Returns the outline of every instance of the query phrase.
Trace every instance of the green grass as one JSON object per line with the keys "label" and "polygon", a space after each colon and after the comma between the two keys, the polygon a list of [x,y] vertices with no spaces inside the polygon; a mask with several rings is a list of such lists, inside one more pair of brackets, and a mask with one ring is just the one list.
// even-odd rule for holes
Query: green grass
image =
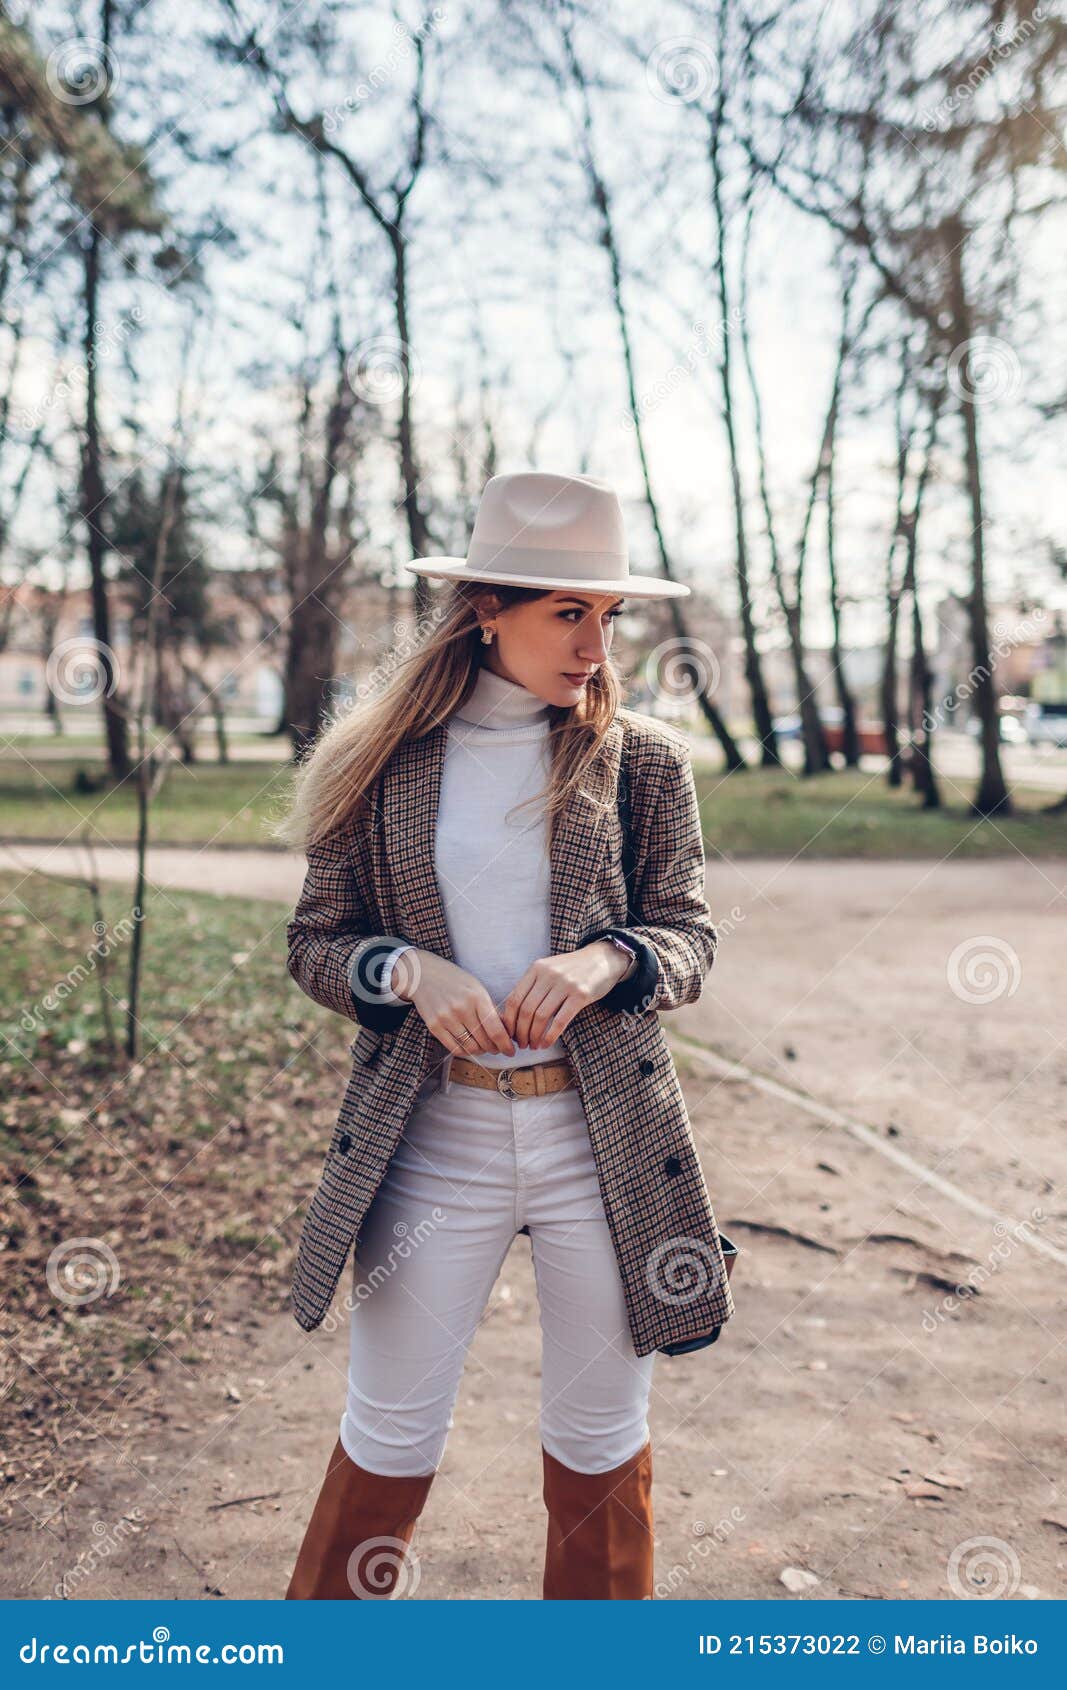
{"label": "green grass", "polygon": [[[1016,816],[979,822],[967,810],[974,778],[941,783],[943,806],[938,812],[923,811],[907,787],[890,791],[882,775],[843,770],[808,779],[782,771],[755,770],[726,777],[695,767],[708,854],[881,858],[1010,855],[1016,849],[1036,858],[1063,854],[1067,847],[1067,815],[1042,814],[1057,796],[1051,790],[1013,788]],[[155,844],[275,847],[266,823],[285,806],[291,776],[288,765],[236,760],[229,765],[173,766],[153,806],[150,839]],[[131,844],[137,836],[136,794],[131,780],[114,787],[103,766],[72,760],[34,764],[26,758],[0,760],[0,804],[4,839],[78,839],[86,823],[95,843]],[[80,791],[79,772],[94,788]]]}
{"label": "green grass", "polygon": [[[113,885],[102,888],[103,915],[115,944],[103,967],[86,968],[94,940],[92,903],[85,889],[47,876],[0,871],[0,932],[5,952],[0,984],[0,1226],[11,1334],[21,1363],[6,1400],[7,1459],[13,1471],[36,1471],[43,1427],[65,1427],[72,1454],[54,1459],[56,1469],[79,1459],[76,1429],[117,1408],[128,1421],[158,1401],[158,1377],[180,1380],[183,1359],[211,1350],[225,1324],[284,1307],[296,1238],[326,1150],[350,1068],[351,1023],[303,996],[286,973],[286,908],[276,903],[170,891],[153,894],[145,927],[140,1054],[135,1066],[105,1042],[100,983],[111,993],[113,1022],[121,1040],[127,984],[129,892]],[[75,1239],[95,1240],[93,1263],[115,1257],[119,1282],[83,1305],[56,1294],[46,1271],[55,1252]]]}
{"label": "green grass", "polygon": [[[17,732],[4,735],[1,743],[5,750],[12,748],[31,753],[35,748],[43,746],[74,751],[84,748],[97,751],[101,756],[105,756],[105,743],[98,729],[87,728],[66,732],[58,736],[48,732]],[[194,736],[198,754],[209,758],[214,756],[217,742],[214,731],[202,727]],[[261,732],[228,730],[226,736],[228,746],[262,743],[267,736]],[[156,728],[149,731],[149,741],[154,745],[176,745],[173,733]],[[287,742],[282,736],[272,737],[270,742],[278,747],[280,757],[287,755]]]}
{"label": "green grass", "polygon": [[[79,839],[86,824],[95,843],[130,844],[137,838],[137,795],[132,777],[116,785],[101,764],[43,760],[35,765],[27,756],[0,760],[0,806],[4,839]],[[234,760],[231,764],[174,765],[153,802],[150,838],[154,843],[268,846],[275,844],[266,831],[267,818],[282,809],[291,775],[289,765]]]}
{"label": "green grass", "polygon": [[889,790],[882,775],[843,770],[806,779],[779,771],[754,771],[725,777],[695,770],[707,854],[857,858],[988,857],[1022,852],[1031,857],[1061,856],[1067,851],[1067,812],[1055,816],[1040,813],[1056,799],[1053,792],[1020,787],[1013,790],[1016,815],[980,820],[967,811],[974,780],[941,784],[942,809],[925,812],[907,787]]}

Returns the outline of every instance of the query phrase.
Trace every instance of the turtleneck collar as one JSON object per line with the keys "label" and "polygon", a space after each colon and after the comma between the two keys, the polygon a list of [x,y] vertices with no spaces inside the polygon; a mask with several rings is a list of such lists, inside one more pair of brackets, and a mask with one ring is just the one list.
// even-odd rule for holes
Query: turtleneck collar
{"label": "turtleneck collar", "polygon": [[538,695],[524,686],[497,675],[481,664],[470,696],[453,714],[461,720],[487,728],[510,728],[534,726],[548,721],[549,705]]}

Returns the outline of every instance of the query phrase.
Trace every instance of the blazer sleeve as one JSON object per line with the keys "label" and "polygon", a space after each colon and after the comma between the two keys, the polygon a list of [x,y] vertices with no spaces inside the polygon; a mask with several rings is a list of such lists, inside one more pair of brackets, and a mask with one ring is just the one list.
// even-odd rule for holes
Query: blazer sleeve
{"label": "blazer sleeve", "polygon": [[[704,895],[705,859],[700,813],[689,750],[671,745],[666,768],[656,767],[654,777],[657,794],[647,828],[647,849],[635,885],[634,903],[642,918],[639,924],[591,931],[580,942],[585,945],[614,932],[632,943],[638,953],[638,966],[628,978],[621,980],[598,1003],[607,1010],[637,1014],[672,1010],[700,998],[704,980],[714,960],[718,936]],[[645,773],[645,791],[652,776]]]}
{"label": "blazer sleeve", "polygon": [[367,913],[349,858],[347,829],[342,828],[308,847],[307,869],[300,897],[287,926],[288,972],[307,996],[360,1024],[382,1032],[394,1031],[415,1006],[382,989],[382,968],[388,956],[408,942],[400,936],[369,934]]}

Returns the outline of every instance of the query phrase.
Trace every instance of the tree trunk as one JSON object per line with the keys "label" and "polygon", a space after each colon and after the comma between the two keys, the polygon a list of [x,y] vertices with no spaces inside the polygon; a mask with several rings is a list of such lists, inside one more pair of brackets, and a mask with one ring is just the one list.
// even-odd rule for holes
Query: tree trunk
{"label": "tree trunk", "polygon": [[[751,598],[744,493],[737,445],[732,392],[732,334],[730,321],[720,143],[726,93],[720,78],[716,111],[708,114],[708,152],[711,175],[711,197],[715,228],[715,265],[721,337],[721,352],[718,365],[722,397],[722,411],[730,470],[735,536],[735,561],[741,630],[744,643],[744,672],[752,703],[754,729],[761,746],[761,767],[781,767],[781,759],[757,645]],[[724,3],[719,12],[720,61],[727,13]]]}
{"label": "tree trunk", "polygon": [[969,808],[977,815],[1011,814],[1013,808],[1000,764],[997,698],[991,663],[984,576],[984,516],[977,412],[972,379],[970,345],[974,328],[963,273],[963,250],[965,234],[961,218],[948,223],[950,286],[956,350],[961,354],[958,368],[959,410],[965,441],[965,467],[970,508],[972,571],[968,610],[974,677],[974,700],[979,721],[982,764],[979,785]]}
{"label": "tree trunk", "polygon": [[137,742],[136,790],[138,804],[137,865],[133,909],[141,917],[134,926],[130,951],[127,992],[125,1050],[132,1062],[138,1055],[140,1034],[139,1005],[144,937],[144,919],[147,888],[146,861],[152,801],[166,775],[166,756],[148,748],[146,722],[148,704],[154,684],[152,669],[158,653],[158,613],[167,547],[175,518],[181,469],[173,463],[166,479],[145,619],[144,665],[136,714]]}
{"label": "tree trunk", "polygon": [[826,535],[832,632],[831,654],[836,694],[843,718],[843,754],[846,767],[857,767],[859,762],[859,747],[854,699],[844,671],[841,619],[841,599],[836,565],[834,491],[834,448],[832,440],[825,473]]}
{"label": "tree trunk", "polygon": [[[421,477],[418,465],[412,404],[411,371],[406,273],[406,243],[399,228],[394,228],[390,236],[394,260],[394,304],[400,349],[401,401],[398,437],[404,508],[412,559],[430,555],[433,545],[419,497]],[[431,608],[431,589],[427,578],[414,574],[414,609],[416,626],[422,626]]]}
{"label": "tree trunk", "polygon": [[918,595],[913,586],[911,601],[912,625],[911,691],[918,719],[912,743],[911,764],[913,789],[922,795],[924,809],[940,808],[941,799],[931,755],[932,735],[930,724],[932,720],[932,675],[927,662]]}
{"label": "tree trunk", "polygon": [[[807,674],[801,628],[802,613],[801,590],[804,551],[816,484],[813,477],[800,545],[796,590],[791,601],[784,578],[769,487],[761,399],[753,362],[748,324],[746,263],[743,263],[740,305],[740,339],[752,402],[759,494],[766,530],[772,578],[787,634],[797,696],[797,709],[801,719],[805,775],[820,772],[828,766],[828,758],[812,685]],[[744,248],[747,257],[751,217],[746,225]]]}
{"label": "tree trunk", "polygon": [[326,718],[328,706],[327,686],[333,676],[336,651],[336,619],[322,603],[314,591],[309,591],[295,604],[290,621],[290,637],[286,660],[286,692],[289,728],[294,758],[298,760],[319,732]]}
{"label": "tree trunk", "polygon": [[[628,403],[647,506],[665,579],[674,580],[672,561],[669,554],[652,485],[638,398],[628,314],[623,296],[622,269],[609,193],[597,165],[592,132],[592,116],[586,78],[572,41],[569,28],[563,26],[561,33],[573,79],[582,101],[582,162],[592,204],[599,222],[599,243],[607,253],[612,303],[620,336]],[[666,601],[680,649],[679,654],[689,671],[697,704],[720,745],[728,773],[746,768],[745,761],[726,723],[710,695],[708,665],[700,661],[677,597]]]}
{"label": "tree trunk", "polygon": [[111,774],[119,782],[130,773],[126,715],[116,694],[117,681],[111,637],[110,612],[104,569],[107,547],[104,534],[105,498],[98,407],[97,348],[99,343],[98,322],[102,235],[91,221],[84,256],[84,321],[83,344],[86,372],[85,436],[82,455],[82,517],[86,526],[93,624],[100,670],[104,724]]}
{"label": "tree trunk", "polygon": [[913,789],[922,796],[924,809],[939,808],[941,801],[932,756],[934,714],[932,710],[932,676],[926,657],[917,576],[917,563],[919,528],[925,490],[932,472],[939,422],[945,399],[945,389],[942,385],[932,398],[923,458],[916,485],[911,514],[906,526],[907,549],[905,573],[901,590],[911,596],[912,655],[910,669],[909,710],[916,718],[912,739],[910,764]]}
{"label": "tree trunk", "polygon": [[897,687],[897,658],[899,625],[900,593],[894,586],[892,580],[892,566],[893,546],[890,550],[890,580],[888,594],[888,617],[885,650],[881,681],[881,709],[887,757],[886,779],[889,788],[899,788],[902,783],[902,760],[900,746]]}

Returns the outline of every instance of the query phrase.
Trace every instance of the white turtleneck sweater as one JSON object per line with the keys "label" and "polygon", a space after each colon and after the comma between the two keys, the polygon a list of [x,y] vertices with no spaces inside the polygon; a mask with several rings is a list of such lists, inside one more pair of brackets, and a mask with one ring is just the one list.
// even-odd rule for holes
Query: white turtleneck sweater
{"label": "white turtleneck sweater", "polygon": [[[532,961],[550,955],[550,883],[543,798],[512,815],[513,807],[548,785],[548,705],[533,691],[501,677],[481,666],[470,698],[449,718],[436,829],[435,866],[454,960],[483,983],[498,1011]],[[564,1044],[558,1039],[541,1049],[518,1045],[514,1055],[478,1051],[475,1059],[487,1066],[518,1066],[566,1055]],[[382,1002],[403,1002],[390,988],[392,966],[408,945],[391,952],[381,972]]]}

